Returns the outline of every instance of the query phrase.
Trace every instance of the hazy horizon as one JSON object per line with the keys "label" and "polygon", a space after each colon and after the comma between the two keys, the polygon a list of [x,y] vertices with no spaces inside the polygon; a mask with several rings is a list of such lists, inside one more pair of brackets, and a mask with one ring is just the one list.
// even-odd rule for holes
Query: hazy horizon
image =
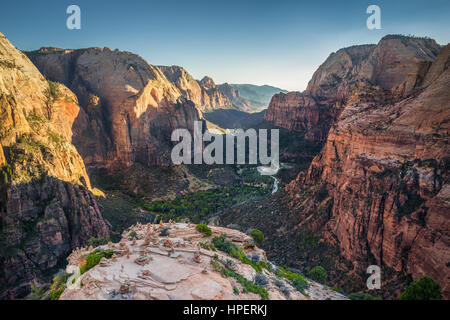
{"label": "hazy horizon", "polygon": [[[450,1],[432,0],[425,3],[417,0],[397,2],[387,1],[347,1],[345,5],[332,1],[318,1],[311,3],[300,1],[229,1],[225,3],[212,1],[193,1],[184,3],[143,1],[50,1],[35,3],[19,0],[5,6],[0,13],[0,31],[19,49],[28,51],[46,47],[70,48],[105,47],[132,52],[141,56],[152,65],[178,65],[184,67],[196,80],[208,75],[217,83],[268,85],[287,90],[303,91],[314,72],[332,52],[352,45],[376,43],[387,34],[409,34],[434,38],[441,46],[450,42]],[[75,3],[81,7],[81,30],[67,30],[66,25],[66,7]],[[366,10],[370,4],[378,4],[381,9],[382,30],[369,30],[366,26],[367,15]]]}

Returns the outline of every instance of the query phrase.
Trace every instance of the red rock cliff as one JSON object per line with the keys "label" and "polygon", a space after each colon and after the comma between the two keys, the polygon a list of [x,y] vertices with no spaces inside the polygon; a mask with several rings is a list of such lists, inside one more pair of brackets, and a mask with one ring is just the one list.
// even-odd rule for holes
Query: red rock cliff
{"label": "red rock cliff", "polygon": [[72,126],[80,111],[76,96],[64,86],[48,82],[24,54],[16,48],[0,33],[0,226],[0,298],[21,298],[29,292],[31,284],[38,284],[43,275],[43,271],[51,271],[76,247],[84,245],[90,237],[109,236],[109,229],[102,217],[100,208],[89,190],[90,184],[82,159],[75,148],[70,142],[72,135]]}
{"label": "red rock cliff", "polygon": [[[429,64],[425,72],[417,73],[419,66],[407,76],[407,80],[392,91],[386,91],[379,87],[361,85],[353,91],[338,119],[331,129],[323,151],[313,161],[306,176],[301,175],[286,188],[292,199],[302,200],[301,189],[324,182],[332,201],[331,214],[319,228],[330,242],[339,248],[345,258],[356,263],[356,268],[365,268],[364,263],[372,259],[372,263],[388,266],[401,273],[409,275],[416,279],[424,275],[430,275],[441,284],[446,297],[450,298],[450,287],[448,281],[450,254],[450,191],[449,176],[450,154],[449,142],[450,128],[450,45],[446,46],[433,62]],[[399,83],[387,77],[389,85]]]}
{"label": "red rock cliff", "polygon": [[[193,122],[200,119],[201,114],[192,101],[186,99],[174,83],[168,80],[160,69],[149,64],[140,57],[132,53],[115,50],[94,48],[78,50],[65,50],[44,48],[38,51],[28,53],[29,57],[48,78],[65,84],[77,94],[82,108],[74,125],[74,134],[73,141],[89,168],[105,167],[110,169],[131,165],[136,162],[146,165],[165,165],[170,163],[170,152],[172,145],[170,138],[172,131],[177,128],[193,129]],[[188,98],[197,95],[191,91]]]}
{"label": "red rock cliff", "polygon": [[337,118],[354,87],[359,83],[364,83],[372,85],[377,85],[384,89],[391,89],[401,84],[404,80],[416,67],[418,62],[430,62],[434,59],[441,48],[433,39],[420,39],[397,36],[386,36],[376,45],[361,45],[342,49],[330,55],[314,74],[304,93],[294,92],[286,94],[278,94],[273,97],[265,116],[265,120],[271,122],[276,126],[299,132],[305,133],[305,138],[316,141],[324,142],[331,126]]}

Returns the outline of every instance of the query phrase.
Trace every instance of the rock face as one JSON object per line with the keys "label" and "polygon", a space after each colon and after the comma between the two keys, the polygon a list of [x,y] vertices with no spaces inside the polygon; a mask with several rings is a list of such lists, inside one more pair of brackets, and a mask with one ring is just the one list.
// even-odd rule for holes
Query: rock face
{"label": "rock face", "polygon": [[234,107],[228,95],[224,94],[215,84],[211,78],[205,77],[199,81],[195,80],[184,68],[177,66],[157,66],[162,71],[169,81],[171,81],[180,91],[185,98],[193,101],[198,108],[202,111],[209,111],[220,108],[230,108]]}
{"label": "rock face", "polygon": [[[450,254],[449,132],[450,104],[450,45],[446,46],[433,58],[440,48],[432,40],[387,36],[375,47],[367,46],[352,48],[352,52],[364,53],[363,57],[350,59],[354,54],[346,55],[346,49],[330,56],[329,60],[349,61],[337,64],[327,62],[316,72],[305,93],[292,93],[274,96],[272,102],[283,101],[273,116],[282,115],[279,124],[295,130],[306,130],[305,136],[326,140],[323,150],[314,160],[306,173],[302,172],[285,189],[286,195],[279,195],[250,214],[237,218],[236,212],[224,217],[223,222],[261,228],[265,233],[276,228],[277,232],[267,237],[271,244],[267,249],[270,256],[285,256],[284,262],[308,268],[321,263],[328,263],[330,269],[341,270],[342,275],[333,275],[332,281],[345,285],[350,281],[340,281],[345,274],[352,274],[357,281],[352,289],[365,290],[366,267],[373,264],[381,266],[383,271],[382,295],[387,298],[397,297],[408,281],[407,276],[417,279],[424,275],[430,275],[441,284],[445,297],[450,299],[450,289],[448,281]],[[335,106],[326,110],[335,110],[329,132],[305,125],[311,122],[318,124],[317,101],[336,102]],[[341,70],[342,66],[353,65],[356,60],[358,66]],[[331,255],[331,247],[339,250]],[[289,123],[291,113],[295,121]]]}
{"label": "rock face", "polygon": [[172,145],[170,138],[173,129],[186,128],[192,130],[194,121],[199,120],[201,116],[194,103],[186,99],[177,87],[169,81],[160,69],[149,64],[140,57],[132,53],[115,50],[94,48],[77,50],[67,50],[43,48],[38,51],[27,53],[30,58],[46,77],[65,84],[76,94],[82,107],[74,125],[73,142],[82,156],[88,168],[106,168],[112,170],[118,167],[127,167],[137,162],[146,165],[166,165],[170,163],[170,152]]}
{"label": "rock face", "polygon": [[450,254],[450,201],[449,166],[450,156],[449,141],[450,127],[448,123],[450,116],[450,46],[446,46],[426,72],[424,79],[431,79],[417,84],[413,93],[406,98],[398,98],[390,93],[374,87],[362,87],[351,96],[335,126],[331,130],[322,153],[314,159],[306,177],[301,177],[287,189],[294,196],[297,184],[326,182],[328,191],[333,199],[331,216],[325,227],[344,257],[352,261],[363,261],[371,256],[378,265],[387,265],[397,271],[412,275],[414,280],[423,275],[429,275],[442,284],[446,298],[450,297],[450,289],[448,281]]}
{"label": "rock face", "polygon": [[90,183],[82,159],[75,148],[70,142],[74,122],[80,110],[76,96],[66,87],[47,81],[25,55],[17,49],[0,33],[0,174],[1,178],[0,185],[0,298],[20,298],[28,293],[33,282],[37,282],[42,275],[42,271],[51,270],[74,248],[85,244],[89,237],[108,236],[109,230],[101,215],[100,209],[90,191]]}
{"label": "rock face", "polygon": [[377,45],[361,45],[342,49],[330,55],[314,74],[308,85],[307,89],[302,93],[294,92],[286,94],[278,94],[273,97],[265,116],[265,120],[270,121],[276,126],[299,132],[305,133],[305,138],[314,141],[324,142],[331,126],[342,111],[342,107],[348,99],[351,93],[358,84],[365,84],[379,86],[383,89],[391,89],[400,85],[411,72],[416,68],[418,63],[431,63],[436,57],[441,48],[433,39],[412,38],[392,35],[384,37]]}
{"label": "rock face", "polygon": [[[224,277],[216,266],[225,266],[251,283],[256,283],[268,293],[268,298],[277,300],[346,299],[344,296],[317,283],[309,281],[309,288],[305,290],[305,295],[296,290],[287,280],[274,274],[276,266],[270,271],[264,268],[259,275],[251,265],[244,263],[224,252],[204,245],[206,243],[210,244],[213,237],[225,234],[227,239],[236,245],[245,247],[244,253],[252,259],[268,263],[264,251],[254,246],[250,237],[238,231],[219,227],[212,227],[212,236],[205,237],[195,229],[195,225],[177,223],[138,225],[131,227],[129,231],[124,233],[121,241],[116,244],[111,243],[96,249],[111,250],[117,252],[109,259],[103,258],[98,265],[81,275],[81,287],[67,288],[59,299],[66,300],[84,300],[88,299],[105,300],[140,299],[175,300],[183,299],[190,300],[211,300],[262,299],[259,294],[243,290],[243,286],[234,276]],[[73,252],[68,258],[70,271],[83,265],[88,254],[92,252],[94,248],[84,248]],[[260,281],[255,280],[259,276]]]}
{"label": "rock face", "polygon": [[262,103],[258,101],[264,98],[267,90],[272,91],[278,89],[270,86],[262,86],[242,85],[253,94],[253,97],[260,98],[256,102],[241,96],[239,89],[235,89],[241,85],[231,85],[227,83],[216,85],[213,79],[207,76],[199,81],[195,80],[184,68],[177,66],[157,66],[164,74],[180,91],[185,98],[194,102],[199,109],[203,112],[211,112],[220,109],[233,109],[249,113],[262,110],[266,108],[269,103]]}

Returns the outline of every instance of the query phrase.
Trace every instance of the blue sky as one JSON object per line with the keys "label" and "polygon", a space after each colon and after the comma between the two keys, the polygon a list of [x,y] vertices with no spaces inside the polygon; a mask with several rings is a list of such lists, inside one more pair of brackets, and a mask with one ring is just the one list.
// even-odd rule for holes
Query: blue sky
{"label": "blue sky", "polygon": [[[197,0],[182,1],[166,0],[119,1],[115,0],[77,0],[31,1],[15,0],[2,5],[0,13],[0,31],[20,50],[34,50],[46,45],[65,48],[104,47],[117,48],[139,54],[153,65],[182,65],[197,79],[209,74],[217,83],[227,82],[237,83],[270,84],[290,90],[303,90],[314,72],[330,53],[346,46],[378,42],[382,36],[392,33],[412,34],[434,38],[441,44],[450,43],[450,0],[391,0],[385,1],[377,0],[315,1],[287,0],[268,1],[260,0],[211,0],[207,1]],[[367,30],[366,25],[366,7],[375,3],[381,7],[382,30]],[[81,7],[81,30],[67,30],[66,25],[66,9],[72,3]]]}

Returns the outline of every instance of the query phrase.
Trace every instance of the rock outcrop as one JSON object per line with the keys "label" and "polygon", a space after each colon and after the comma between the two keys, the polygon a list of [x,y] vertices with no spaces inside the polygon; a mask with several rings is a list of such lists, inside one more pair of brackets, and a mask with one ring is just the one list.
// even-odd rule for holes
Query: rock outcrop
{"label": "rock outcrop", "polygon": [[[164,74],[180,91],[185,98],[194,102],[199,109],[203,112],[211,112],[220,109],[233,109],[249,113],[264,109],[268,104],[252,101],[241,96],[240,91],[234,87],[239,85],[231,85],[227,83],[216,85],[213,79],[206,76],[202,79],[198,81],[193,78],[183,67],[177,66],[157,66]],[[276,90],[276,88],[266,86],[262,86],[260,91],[254,89],[253,95],[262,98],[264,90]],[[253,87],[259,88],[257,85]]]}
{"label": "rock outcrop", "polygon": [[101,211],[90,191],[90,183],[82,159],[75,148],[70,142],[72,135],[72,126],[80,111],[76,96],[68,89],[62,85],[47,81],[25,55],[14,47],[1,33],[0,36],[0,232],[0,298],[21,298],[29,292],[31,284],[39,281],[44,271],[49,272],[76,247],[84,245],[89,237],[109,236],[109,228],[102,218]]}
{"label": "rock outcrop", "polygon": [[376,45],[362,45],[345,48],[331,54],[315,73],[309,83],[304,93],[294,92],[286,94],[281,93],[274,96],[264,118],[276,126],[303,133],[306,139],[321,142],[325,142],[329,130],[341,112],[343,106],[349,98],[352,91],[360,84],[374,85],[386,90],[398,87],[412,71],[416,68],[418,63],[430,63],[435,59],[441,48],[434,40],[391,35],[385,37]]}
{"label": "rock outcrop", "polygon": [[[306,177],[300,177],[287,188],[294,199],[297,194],[299,185],[312,184],[323,181],[333,201],[331,215],[324,227],[330,241],[339,247],[343,256],[352,261],[366,261],[370,256],[376,265],[387,265],[396,271],[411,275],[415,279],[427,274],[441,283],[445,296],[450,298],[450,289],[448,281],[450,254],[450,196],[449,171],[450,151],[449,147],[450,91],[450,46],[446,46],[424,74],[424,81],[416,82],[415,88],[410,87],[411,94],[405,98],[400,98],[377,87],[362,87],[353,93],[335,125],[331,130],[324,148],[320,155],[314,159]],[[410,86],[402,84],[403,88]]]}
{"label": "rock outcrop", "polygon": [[[178,223],[135,225],[124,233],[121,241],[117,244],[112,243],[96,248],[85,248],[74,251],[68,258],[68,270],[72,272],[86,263],[86,257],[95,250],[112,250],[116,253],[109,259],[103,258],[100,263],[81,275],[79,286],[68,287],[61,296],[61,300],[85,300],[89,299],[104,300],[121,300],[125,299],[142,300],[180,300],[215,300],[258,299],[265,298],[277,300],[293,300],[326,299],[339,300],[346,299],[346,297],[313,281],[307,280],[309,287],[302,293],[294,288],[290,281],[276,274],[277,267],[268,262],[263,251],[255,246],[252,238],[245,234],[235,230],[218,227],[211,227],[212,235],[206,237],[195,229],[195,225]],[[243,254],[250,257],[247,261],[262,262],[270,268],[262,268],[260,274],[249,264],[214,247],[212,238],[224,234],[233,245],[242,246]],[[248,290],[250,284],[259,290]],[[224,269],[229,274],[226,278]]]}
{"label": "rock outcrop", "polygon": [[180,91],[185,98],[193,101],[198,108],[202,111],[209,111],[222,108],[233,108],[235,107],[228,96],[223,93],[215,84],[213,80],[209,77],[205,77],[199,81],[195,80],[184,68],[177,66],[157,66],[162,71],[169,81],[171,81]]}
{"label": "rock outcrop", "polygon": [[82,107],[74,125],[73,141],[88,168],[105,168],[111,170],[122,167],[127,167],[137,162],[146,165],[166,165],[170,163],[170,152],[172,145],[170,138],[173,129],[186,128],[193,131],[193,121],[200,120],[201,115],[194,102],[188,100],[172,82],[168,80],[160,69],[147,63],[144,59],[132,53],[115,50],[94,48],[75,50],[67,50],[48,48],[43,48],[37,51],[26,53],[42,73],[51,80],[63,83],[76,94]]}
{"label": "rock outcrop", "polygon": [[[352,52],[364,53],[364,57],[354,58],[344,49],[329,57],[337,63],[327,62],[316,72],[305,93],[292,93],[274,96],[273,102],[283,101],[275,115],[287,121],[278,125],[305,131],[305,136],[326,140],[322,152],[314,158],[307,172],[302,172],[285,189],[286,195],[277,195],[252,213],[245,213],[245,208],[241,210],[242,216],[234,212],[224,217],[222,224],[237,223],[245,227],[257,227],[266,232],[276,229],[277,233],[268,235],[266,250],[270,256],[280,257],[281,262],[308,269],[317,264],[325,264],[334,272],[339,269],[342,274],[331,274],[333,282],[353,290],[365,290],[366,267],[373,264],[381,266],[383,281],[380,293],[387,298],[396,298],[408,282],[408,277],[415,279],[428,274],[440,283],[445,297],[450,299],[450,289],[448,281],[450,254],[449,134],[450,104],[450,45],[442,49],[431,40],[388,35],[375,47],[367,46],[352,48]],[[319,105],[318,101],[334,102],[335,106],[327,110],[339,110],[332,114],[335,119],[328,124],[330,130],[318,134],[316,128],[303,125],[308,122],[305,113],[316,124],[319,114],[313,111]],[[349,279],[343,280],[348,275],[354,276],[354,287]],[[343,65],[353,65],[356,60],[358,66],[341,69]],[[290,123],[291,113],[295,123],[300,122],[302,126]]]}

